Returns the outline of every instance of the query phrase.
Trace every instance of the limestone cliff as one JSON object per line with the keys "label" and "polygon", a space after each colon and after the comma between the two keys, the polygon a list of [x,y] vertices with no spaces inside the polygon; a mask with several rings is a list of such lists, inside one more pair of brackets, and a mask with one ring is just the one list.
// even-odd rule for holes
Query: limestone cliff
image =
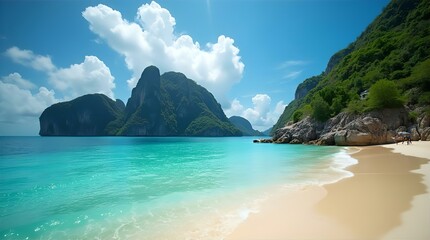
{"label": "limestone cliff", "polygon": [[126,105],[123,127],[118,131],[118,135],[143,136],[237,136],[242,133],[229,122],[222,109],[211,93],[201,86],[197,84],[192,80],[188,79],[184,74],[175,72],[167,72],[160,76],[158,68],[151,66],[145,69],[136,87],[132,90],[132,94]]}
{"label": "limestone cliff", "polygon": [[40,121],[40,130],[39,134],[42,136],[83,136],[106,135],[115,135],[115,128],[112,128],[112,124],[121,116],[124,110],[124,103],[118,99],[116,102],[104,95],[100,94],[90,94],[82,96],[71,101],[58,103],[51,106],[44,110],[39,119]]}
{"label": "limestone cliff", "polygon": [[[168,117],[168,116],[172,115],[170,107],[163,104],[165,102],[161,93],[161,82],[159,69],[151,65],[144,70],[135,88],[133,88],[131,96],[128,100],[125,110],[124,119],[124,125],[120,130],[119,135],[149,136],[153,135],[156,136],[173,134],[174,135],[177,133],[175,123],[170,123]],[[164,112],[170,112],[165,115]]]}
{"label": "limestone cliff", "polygon": [[104,95],[96,94],[83,96],[68,102],[55,104],[44,111],[40,118],[40,135],[46,136],[61,135],[88,136],[111,135],[140,136],[241,136],[241,132],[229,122],[222,109],[211,93],[204,88],[180,73],[170,72],[160,75],[159,69],[151,65],[144,70],[126,105],[120,100],[114,101]]}

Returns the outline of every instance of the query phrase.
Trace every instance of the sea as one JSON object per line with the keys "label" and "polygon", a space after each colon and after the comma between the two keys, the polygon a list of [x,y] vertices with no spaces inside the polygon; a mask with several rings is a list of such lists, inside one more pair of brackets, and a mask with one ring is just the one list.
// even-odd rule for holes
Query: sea
{"label": "sea", "polygon": [[280,192],[293,191],[309,185],[318,185],[330,183],[353,175],[344,168],[357,162],[348,153],[347,147],[275,144],[258,144],[251,142],[256,137],[201,138],[189,137],[0,137],[0,237],[4,239],[223,239],[250,215],[259,212],[261,204]]}

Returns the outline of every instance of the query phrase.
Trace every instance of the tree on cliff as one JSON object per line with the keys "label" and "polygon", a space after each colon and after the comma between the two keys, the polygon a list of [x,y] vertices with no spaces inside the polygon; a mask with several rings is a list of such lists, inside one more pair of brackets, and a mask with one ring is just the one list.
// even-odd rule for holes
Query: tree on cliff
{"label": "tree on cliff", "polygon": [[369,106],[371,109],[394,108],[403,106],[403,100],[401,99],[399,91],[396,85],[393,81],[386,80],[380,80],[373,85],[372,86],[369,91],[368,102]]}
{"label": "tree on cliff", "polygon": [[329,104],[320,96],[318,95],[312,100],[311,104],[313,112],[312,113],[312,117],[317,120],[321,121],[325,121],[330,118],[330,108]]}

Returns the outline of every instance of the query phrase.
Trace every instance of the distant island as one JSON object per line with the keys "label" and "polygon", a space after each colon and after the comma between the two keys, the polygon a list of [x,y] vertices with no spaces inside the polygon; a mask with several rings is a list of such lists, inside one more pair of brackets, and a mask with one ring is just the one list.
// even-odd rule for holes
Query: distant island
{"label": "distant island", "polygon": [[58,103],[51,106],[44,110],[40,117],[40,136],[46,136],[241,136],[242,132],[233,125],[225,115],[220,105],[209,91],[188,78],[183,74],[175,72],[168,72],[161,75],[158,68],[154,66],[149,66],[143,72],[126,105],[120,100],[115,101],[102,94],[91,94],[79,97],[71,101]]}
{"label": "distant island", "polygon": [[355,41],[346,48],[333,55],[329,61],[325,70],[322,74],[307,79],[297,87],[294,100],[287,106],[271,132],[272,138],[267,142],[286,143],[305,143],[325,145],[368,145],[390,143],[394,142],[397,134],[402,131],[410,133],[412,140],[430,140],[430,9],[427,1],[392,1]]}
{"label": "distant island", "polygon": [[257,130],[253,129],[253,128],[250,122],[246,119],[242,117],[238,116],[233,116],[229,118],[229,121],[237,128],[241,131],[244,136],[264,136],[265,134]]}

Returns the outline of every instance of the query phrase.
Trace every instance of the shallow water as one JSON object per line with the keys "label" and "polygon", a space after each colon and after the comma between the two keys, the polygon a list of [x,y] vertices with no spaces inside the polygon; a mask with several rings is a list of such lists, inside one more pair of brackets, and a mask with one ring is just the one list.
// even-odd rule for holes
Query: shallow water
{"label": "shallow water", "polygon": [[346,153],[344,148],[297,145],[253,144],[250,137],[232,138],[187,138],[77,137],[0,137],[0,235],[6,239],[107,239],[220,239],[230,232],[252,212],[258,211],[258,206],[276,189],[331,182],[351,174],[340,169],[353,163]]}

